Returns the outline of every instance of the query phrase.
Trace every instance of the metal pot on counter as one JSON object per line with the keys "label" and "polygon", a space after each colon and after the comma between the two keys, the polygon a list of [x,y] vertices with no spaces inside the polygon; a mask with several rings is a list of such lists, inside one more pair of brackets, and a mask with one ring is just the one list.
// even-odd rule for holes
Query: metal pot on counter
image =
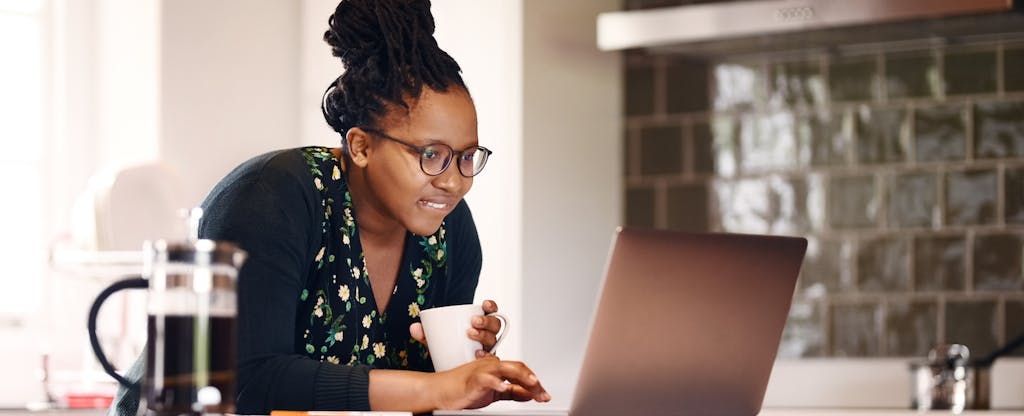
{"label": "metal pot on counter", "polygon": [[997,358],[1013,351],[1024,343],[1023,334],[1001,348],[980,359],[971,360],[969,348],[961,344],[941,345],[931,350],[926,360],[915,361],[910,363],[912,390],[912,408],[922,411],[927,410],[950,410],[954,413],[960,413],[966,410],[986,410],[991,408],[991,366]]}

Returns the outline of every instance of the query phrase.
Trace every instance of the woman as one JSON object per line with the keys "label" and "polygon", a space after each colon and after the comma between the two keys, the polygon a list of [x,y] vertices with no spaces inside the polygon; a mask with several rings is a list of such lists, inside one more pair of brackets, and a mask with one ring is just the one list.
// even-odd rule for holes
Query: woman
{"label": "woman", "polygon": [[[414,412],[481,407],[497,400],[551,400],[531,370],[520,362],[503,361],[480,350],[475,361],[449,371],[434,374],[417,314],[426,308],[472,302],[481,266],[480,245],[470,212],[463,198],[492,152],[478,145],[475,107],[455,61],[436,45],[429,0],[344,0],[337,7],[324,38],[347,69],[324,93],[322,107],[327,123],[342,136],[340,149],[312,147],[271,152],[244,163],[222,180],[204,201],[205,214],[199,233],[205,238],[236,242],[250,254],[239,275],[237,414],[266,414],[273,410],[401,410]],[[490,349],[500,324],[494,317],[478,317],[467,335]],[[494,313],[498,306],[487,300],[483,309]]]}

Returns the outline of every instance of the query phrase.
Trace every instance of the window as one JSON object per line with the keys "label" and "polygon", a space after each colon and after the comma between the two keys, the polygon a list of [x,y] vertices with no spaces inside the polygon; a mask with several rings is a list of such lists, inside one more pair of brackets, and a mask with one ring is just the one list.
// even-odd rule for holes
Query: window
{"label": "window", "polygon": [[44,192],[59,192],[58,187],[43,182],[43,151],[46,140],[46,95],[47,91],[46,46],[44,35],[44,0],[0,0],[0,56],[4,56],[0,69],[0,175],[0,189],[4,194],[0,200],[0,257],[3,261],[0,282],[0,324],[17,322],[40,307],[45,272],[46,246],[44,239]]}

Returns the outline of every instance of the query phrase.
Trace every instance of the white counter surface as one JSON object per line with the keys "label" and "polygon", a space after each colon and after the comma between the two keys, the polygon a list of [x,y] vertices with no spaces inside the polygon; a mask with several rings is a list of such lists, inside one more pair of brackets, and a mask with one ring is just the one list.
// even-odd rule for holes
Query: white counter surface
{"label": "white counter surface", "polygon": [[[859,416],[863,415],[882,416],[934,415],[939,415],[948,416],[953,414],[949,411],[938,411],[918,412],[914,410],[906,409],[831,409],[803,409],[781,408],[772,408],[770,409],[764,409],[759,415],[764,416]],[[1024,416],[1024,410],[992,410],[988,411],[965,411],[960,415],[1015,415]]]}

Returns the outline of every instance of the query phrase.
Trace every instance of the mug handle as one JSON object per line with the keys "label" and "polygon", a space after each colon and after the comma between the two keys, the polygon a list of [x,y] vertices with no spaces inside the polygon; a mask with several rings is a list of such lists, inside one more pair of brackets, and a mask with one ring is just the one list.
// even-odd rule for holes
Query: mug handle
{"label": "mug handle", "polygon": [[490,350],[486,350],[486,352],[493,354],[507,334],[509,329],[509,322],[507,317],[500,313],[491,313],[485,315],[487,316],[492,316],[498,318],[502,323],[501,328],[496,335],[496,341]]}
{"label": "mug handle", "polygon": [[148,288],[149,283],[146,279],[139,277],[133,277],[116,282],[105,289],[98,295],[90,309],[87,323],[91,346],[96,357],[106,373],[112,377],[125,387],[131,388],[133,383],[121,376],[107,358],[104,353],[98,339],[96,328],[96,323],[99,311],[102,304],[109,296],[118,291],[124,289],[143,289]]}

